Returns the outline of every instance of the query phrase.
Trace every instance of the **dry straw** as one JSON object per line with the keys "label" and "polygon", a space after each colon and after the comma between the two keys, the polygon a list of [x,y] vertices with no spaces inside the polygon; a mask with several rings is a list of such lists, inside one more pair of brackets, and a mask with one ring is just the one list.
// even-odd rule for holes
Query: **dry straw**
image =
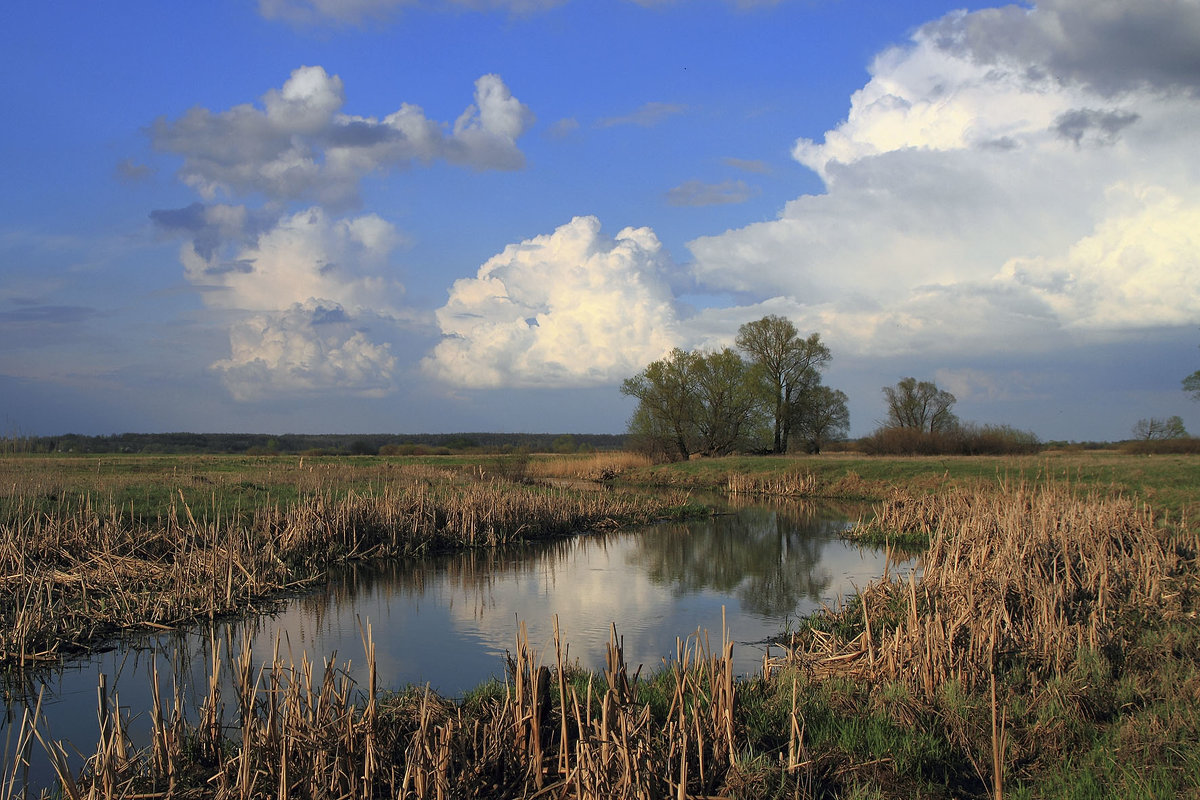
{"label": "dry straw", "polygon": [[86,496],[52,514],[19,498],[0,522],[0,590],[14,600],[0,607],[0,667],[25,667],[56,660],[64,651],[88,645],[125,627],[172,627],[194,619],[254,608],[260,600],[319,579],[330,565],[351,560],[403,556],[460,548],[487,547],[651,520],[687,498],[674,492],[654,497],[618,492],[584,492],[519,484],[486,476],[475,479],[463,473],[417,467],[393,471],[388,482],[359,493],[336,494],[321,489],[287,505],[268,504],[247,515],[222,515],[216,503],[197,514],[180,490],[164,518],[148,524],[124,508],[105,507]]}

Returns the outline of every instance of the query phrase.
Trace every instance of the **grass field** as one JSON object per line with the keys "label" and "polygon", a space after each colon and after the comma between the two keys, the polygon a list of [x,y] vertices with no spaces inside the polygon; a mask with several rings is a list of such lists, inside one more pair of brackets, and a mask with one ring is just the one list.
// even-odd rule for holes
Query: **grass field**
{"label": "grass field", "polygon": [[[143,754],[127,748],[115,710],[84,776],[68,776],[68,794],[157,797],[409,797],[1166,798],[1200,796],[1200,529],[1200,457],[1055,452],[1030,457],[876,458],[849,456],[730,458],[654,466],[632,457],[362,458],[107,457],[2,459],[5,575],[20,618],[42,594],[57,600],[41,613],[61,615],[80,601],[69,566],[138,557],[192,565],[172,573],[181,594],[191,582],[235,609],[255,592],[244,576],[279,568],[264,552],[306,575],[342,557],[388,557],[411,545],[486,546],[533,517],[551,534],[686,510],[689,491],[871,499],[877,512],[859,534],[913,536],[928,543],[918,577],[875,582],[839,609],[804,619],[760,677],[733,680],[726,646],[681,642],[677,664],[653,676],[629,675],[614,637],[607,670],[589,675],[563,664],[559,653],[516,652],[507,685],[488,685],[459,700],[351,686],[334,664],[321,671],[277,659],[261,677],[245,668],[237,698],[211,698],[188,715],[168,696],[153,709],[155,744]],[[514,479],[611,480],[640,489],[627,494],[551,489]],[[106,588],[106,609],[137,594],[120,583]],[[241,709],[231,728],[214,722],[221,701]],[[595,502],[601,496],[622,497],[624,512]]]}

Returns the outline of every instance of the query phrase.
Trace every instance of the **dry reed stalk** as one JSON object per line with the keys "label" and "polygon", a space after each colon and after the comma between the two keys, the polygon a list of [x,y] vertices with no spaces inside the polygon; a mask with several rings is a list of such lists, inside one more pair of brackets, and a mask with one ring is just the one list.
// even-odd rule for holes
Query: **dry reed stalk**
{"label": "dry reed stalk", "polygon": [[684,495],[652,497],[618,493],[589,493],[525,486],[497,480],[477,481],[456,473],[423,469],[393,470],[393,479],[367,492],[319,492],[287,506],[267,505],[246,516],[222,516],[214,494],[211,507],[200,513],[178,489],[165,517],[151,526],[112,506],[102,512],[88,495],[64,507],[61,514],[48,514],[19,498],[12,513],[0,523],[0,588],[16,600],[0,608],[0,666],[28,667],[56,659],[63,650],[84,646],[121,628],[170,626],[243,609],[272,594],[296,588],[320,577],[331,564],[355,559],[382,558],[456,548],[492,546],[514,541],[562,536],[588,529],[606,529],[623,523],[652,521],[664,508],[684,503]]}
{"label": "dry reed stalk", "polygon": [[[184,715],[176,688],[175,712],[169,720],[161,708],[152,712],[153,738],[145,754],[128,751],[119,710],[103,688],[97,692],[106,730],[72,796],[164,796],[224,798],[349,797],[395,796],[409,798],[488,797],[662,798],[716,796],[735,755],[732,644],[723,632],[721,653],[714,653],[700,634],[678,643],[671,708],[664,720],[653,717],[650,704],[637,701],[637,678],[630,679],[614,629],[610,687],[596,698],[589,685],[583,698],[564,678],[565,643],[557,642],[555,656],[558,687],[520,633],[513,662],[513,690],[466,713],[427,690],[413,700],[385,705],[370,688],[364,697],[337,662],[329,660],[319,674],[306,658],[298,664],[280,659],[277,639],[272,662],[256,669],[248,656],[249,640],[242,640],[240,652],[223,658],[214,642],[213,680],[199,713]],[[231,662],[236,712],[226,717],[216,678],[225,659]],[[363,637],[370,675],[374,675],[371,629],[366,625]],[[55,743],[44,743],[53,755]]]}
{"label": "dry reed stalk", "polygon": [[726,482],[726,492],[733,496],[762,496],[807,497],[819,496],[823,489],[821,481],[811,472],[791,472],[780,475],[756,475],[740,473],[730,473]]}
{"label": "dry reed stalk", "polygon": [[654,463],[649,457],[641,454],[621,451],[622,452],[600,452],[585,456],[570,456],[536,457],[530,460],[526,468],[526,476],[537,479],[561,479],[583,481],[602,481],[614,479],[629,470],[650,466]]}
{"label": "dry reed stalk", "polygon": [[[1080,647],[1102,647],[1111,635],[1118,610],[1134,608],[1170,614],[1174,605],[1167,588],[1180,569],[1180,558],[1149,511],[1122,497],[1078,496],[1067,485],[1009,486],[1006,491],[961,490],[917,499],[899,495],[881,509],[876,519],[863,527],[895,531],[924,530],[932,539],[919,577],[871,584],[860,592],[863,635],[848,641],[833,637],[813,637],[797,657],[815,671],[854,671],[886,680],[907,682],[931,699],[945,682],[956,678],[970,691],[990,676],[994,653],[1022,654],[1047,675],[1061,675]],[[878,610],[889,609],[885,621]]]}

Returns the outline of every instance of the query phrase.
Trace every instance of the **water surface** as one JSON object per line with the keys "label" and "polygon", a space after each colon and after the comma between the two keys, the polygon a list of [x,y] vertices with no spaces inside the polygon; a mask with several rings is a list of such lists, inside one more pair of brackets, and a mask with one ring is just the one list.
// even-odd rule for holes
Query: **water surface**
{"label": "water surface", "polygon": [[[780,633],[792,619],[835,602],[883,573],[885,553],[847,543],[838,536],[847,524],[845,515],[798,505],[756,506],[708,519],[584,536],[494,551],[474,551],[372,567],[350,567],[335,575],[322,590],[274,604],[272,612],[162,635],[130,637],[110,651],[70,660],[59,669],[6,689],[6,714],[0,728],[1,743],[19,723],[22,711],[42,692],[42,709],[50,735],[91,753],[97,736],[96,691],[99,673],[105,672],[122,708],[129,708],[134,736],[148,727],[151,664],[157,663],[164,695],[170,697],[174,685],[193,703],[204,695],[215,652],[224,663],[249,640],[257,663],[270,662],[274,648],[295,664],[305,657],[319,666],[335,652],[361,686],[365,683],[363,634],[369,625],[375,643],[378,684],[382,690],[423,684],[446,696],[459,696],[489,678],[503,678],[505,652],[514,650],[519,621],[527,623],[530,645],[553,664],[553,621],[556,614],[570,660],[590,669],[602,669],[611,625],[615,622],[631,669],[656,670],[676,649],[676,639],[706,630],[715,650],[720,644],[723,620],[734,645],[737,671],[752,674],[761,663],[767,639]],[[34,764],[30,784],[46,785],[45,764]]]}

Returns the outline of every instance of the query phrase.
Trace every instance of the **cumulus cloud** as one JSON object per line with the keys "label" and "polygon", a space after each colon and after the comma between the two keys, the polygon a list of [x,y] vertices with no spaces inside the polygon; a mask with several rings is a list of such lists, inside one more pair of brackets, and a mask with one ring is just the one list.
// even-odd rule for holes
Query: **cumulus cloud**
{"label": "cumulus cloud", "polygon": [[[1185,40],[1191,53],[1200,51],[1199,7],[1193,3],[1056,0],[1035,7],[956,12],[919,30],[909,44],[882,52],[871,66],[871,80],[853,95],[846,120],[818,141],[798,139],[792,155],[825,179],[826,194],[802,196],[786,205],[777,219],[690,242],[696,278],[702,285],[740,293],[746,311],[783,303],[801,327],[823,331],[844,352],[871,354],[979,352],[1047,347],[1056,340],[1115,335],[1135,327],[1194,325],[1200,318],[1200,181],[1200,156],[1191,140],[1200,120],[1195,78],[1178,55]],[[1116,53],[1124,69],[1117,74],[1100,54]],[[1164,51],[1144,32],[1164,32]]]}
{"label": "cumulus cloud", "polygon": [[1200,35],[1200,6],[1192,0],[1040,0],[1032,10],[1015,5],[969,13],[957,12],[927,26],[921,36],[932,46],[985,67],[1018,68],[1036,80],[1048,78],[1063,84],[1077,84],[1103,97],[1137,89],[1183,90],[1194,94],[1200,85],[1200,64],[1195,55]]}
{"label": "cumulus cloud", "polygon": [[456,280],[446,304],[435,314],[444,337],[424,364],[426,371],[451,384],[468,387],[530,386],[578,386],[620,381],[666,353],[675,343],[676,314],[666,279],[667,257],[654,233],[646,228],[626,228],[611,238],[602,234],[596,217],[576,217],[550,234],[513,244],[483,264],[474,278]]}
{"label": "cumulus cloud", "polygon": [[420,107],[407,103],[381,119],[343,114],[344,88],[341,79],[318,66],[304,66],[295,70],[281,88],[267,91],[260,107],[245,103],[219,113],[197,106],[176,120],[157,119],[150,128],[151,141],[158,150],[183,156],[179,177],[209,202],[221,195],[262,194],[274,200],[315,200],[327,205],[346,206],[357,203],[360,179],[373,172],[441,159],[478,170],[521,168],[525,160],[516,142],[534,122],[530,110],[514,97],[499,76],[488,74],[475,81],[474,101],[451,126],[428,119]]}
{"label": "cumulus cloud", "polygon": [[374,214],[345,218],[331,216],[319,206],[276,218],[238,206],[194,204],[186,208],[152,212],[152,218],[163,231],[188,237],[179,252],[186,278],[201,292],[207,306],[235,317],[230,330],[231,356],[212,364],[236,400],[253,400],[276,393],[327,390],[371,395],[387,391],[393,386],[396,366],[386,334],[411,316],[402,306],[403,286],[390,276],[389,255],[402,239],[391,224]]}
{"label": "cumulus cloud", "polygon": [[230,331],[231,356],[212,365],[233,397],[241,401],[259,400],[275,394],[307,392],[335,389],[339,392],[364,396],[382,396],[392,389],[396,363],[387,343],[374,343],[340,304],[310,299],[277,312],[256,314],[237,322]]}

